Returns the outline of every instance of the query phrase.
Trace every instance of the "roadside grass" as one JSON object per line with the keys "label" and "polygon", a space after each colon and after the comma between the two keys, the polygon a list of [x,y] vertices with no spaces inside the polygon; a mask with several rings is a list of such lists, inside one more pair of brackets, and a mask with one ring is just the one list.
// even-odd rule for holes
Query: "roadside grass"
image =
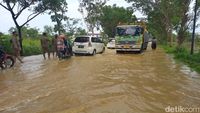
{"label": "roadside grass", "polygon": [[187,47],[178,48],[178,50],[175,46],[171,47],[164,45],[161,47],[165,49],[164,50],[167,52],[165,53],[172,54],[173,54],[175,59],[179,61],[183,62],[193,69],[199,73],[200,73],[200,51],[196,51],[193,55],[191,55],[189,49],[185,48]]}
{"label": "roadside grass", "polygon": [[[41,48],[40,40],[39,39],[35,39],[25,38],[23,40],[23,56],[28,56],[41,54],[42,53]],[[12,54],[12,46],[10,40],[11,39],[9,35],[4,35],[0,37],[0,45],[4,47],[3,48],[8,54]]]}
{"label": "roadside grass", "polygon": [[[39,38],[23,38],[23,56],[28,56],[42,54],[42,52],[40,40]],[[0,37],[0,45],[3,46],[4,51],[8,52],[7,53],[12,55],[13,51],[12,53],[12,43],[10,42],[11,38],[11,36],[7,35],[3,35],[1,36]],[[49,37],[50,43],[49,48],[51,52],[52,48],[51,42],[52,38]],[[72,39],[69,40],[72,42]]]}
{"label": "roadside grass", "polygon": [[40,41],[39,39],[24,39],[23,42],[23,49],[24,55],[23,53],[24,56],[37,55],[42,53]]}

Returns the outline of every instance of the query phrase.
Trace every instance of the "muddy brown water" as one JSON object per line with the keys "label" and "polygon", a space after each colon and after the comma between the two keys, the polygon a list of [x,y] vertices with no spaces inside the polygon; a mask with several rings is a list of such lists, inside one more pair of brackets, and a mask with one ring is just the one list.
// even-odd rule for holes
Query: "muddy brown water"
{"label": "muddy brown water", "polygon": [[197,73],[192,71],[186,66],[173,60],[171,56],[164,53],[162,49],[159,49],[155,51],[149,49],[141,54],[116,54],[114,50],[106,50],[106,52],[102,54],[98,54],[95,56],[74,56],[67,60],[59,61],[55,58],[51,58],[50,60],[43,60],[42,55],[36,56],[26,57],[23,59],[25,63],[22,64],[18,63],[14,68],[5,70],[0,70],[0,113],[165,113],[165,108],[169,106],[200,107],[200,75]]}

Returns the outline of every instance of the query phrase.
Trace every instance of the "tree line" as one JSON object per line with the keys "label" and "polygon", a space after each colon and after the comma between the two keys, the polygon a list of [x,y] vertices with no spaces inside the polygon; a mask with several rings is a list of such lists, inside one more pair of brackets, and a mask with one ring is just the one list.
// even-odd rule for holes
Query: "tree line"
{"label": "tree line", "polygon": [[[159,39],[158,40],[162,43],[170,45],[171,46],[175,36],[175,38],[177,43],[177,48],[181,47],[183,43],[190,33],[193,19],[194,2],[196,0],[124,0],[133,5],[129,9],[129,11],[133,11],[138,10],[142,12],[143,14],[147,16],[148,23],[147,24],[149,32]],[[114,15],[115,11],[120,12],[115,9],[112,12],[108,10],[109,6],[105,6],[106,0],[101,1],[97,0],[81,0],[81,8],[84,8],[89,12],[87,18],[86,16],[86,21],[92,26],[97,26],[97,25],[99,21],[105,33],[108,29],[106,29],[112,26],[104,21],[104,19],[105,19],[109,20],[112,24],[113,21],[117,21],[116,23],[123,20],[119,19],[119,20],[115,18],[115,17],[110,20],[112,15]],[[125,21],[133,20],[133,17],[123,12],[121,15],[125,18],[129,19]],[[200,4],[200,0],[197,0],[197,4],[198,16],[196,17],[199,17],[200,12],[199,8]],[[117,25],[113,24],[113,27]],[[105,25],[110,25],[109,27]],[[110,28],[109,30],[112,31]]]}
{"label": "tree line", "polygon": [[[190,29],[191,22],[193,21],[193,14],[190,10],[191,5],[195,0],[124,0],[133,5],[129,8],[117,7],[116,5],[110,6],[106,5],[107,0],[79,0],[79,12],[82,14],[87,26],[87,29],[92,32],[94,32],[94,29],[102,29],[104,33],[110,37],[114,37],[115,33],[115,28],[119,22],[125,23],[129,23],[133,22],[138,18],[132,13],[136,10],[140,10],[144,15],[147,15],[148,23],[148,29],[153,35],[157,37],[160,42],[172,45],[174,35],[177,40],[177,47],[181,47]],[[80,21],[66,16],[66,13],[68,9],[66,0],[3,0],[0,4],[3,8],[9,11],[16,26],[19,36],[20,44],[22,47],[22,30],[26,28],[28,23],[36,17],[42,14],[46,13],[50,15],[51,19],[55,24],[53,27],[49,26],[45,26],[46,32],[51,32],[53,31],[59,34],[62,32],[71,31],[69,32],[72,36],[77,28],[82,32],[84,31],[80,28],[72,27]],[[24,22],[20,25],[17,20],[20,16],[25,10],[28,10],[30,14],[25,20],[24,18]],[[196,0],[198,1],[198,16],[199,14],[199,10],[200,0]],[[32,29],[33,33],[37,31],[37,29]],[[174,33],[172,32],[176,32],[175,36]]]}

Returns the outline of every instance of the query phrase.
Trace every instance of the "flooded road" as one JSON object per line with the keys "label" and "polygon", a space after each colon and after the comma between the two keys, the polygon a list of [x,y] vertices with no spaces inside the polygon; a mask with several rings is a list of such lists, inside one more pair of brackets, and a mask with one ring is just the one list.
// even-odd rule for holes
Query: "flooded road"
{"label": "flooded road", "polygon": [[167,55],[160,49],[153,51],[150,49],[141,54],[116,54],[114,50],[106,50],[106,52],[102,54],[98,54],[95,56],[75,56],[68,60],[58,61],[56,58],[44,61],[42,56],[35,56],[27,57],[23,59],[25,63],[21,64],[17,64],[14,68],[6,70],[0,70],[0,113],[165,113],[165,108],[178,106],[187,107],[200,107],[200,75],[192,71],[187,67],[178,62],[174,61],[171,56]]}

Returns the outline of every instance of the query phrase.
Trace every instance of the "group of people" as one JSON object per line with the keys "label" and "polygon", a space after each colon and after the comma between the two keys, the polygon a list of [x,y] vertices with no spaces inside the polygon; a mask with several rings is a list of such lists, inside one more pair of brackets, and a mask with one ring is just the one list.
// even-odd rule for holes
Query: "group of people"
{"label": "group of people", "polygon": [[[43,33],[41,39],[40,38],[42,52],[43,54],[44,59],[46,59],[46,54],[45,56],[46,52],[48,54],[48,58],[50,58],[50,52],[54,53],[53,54],[53,57],[59,55],[59,51],[60,52],[64,55],[70,55],[71,57],[72,53],[72,49],[70,41],[64,34],[58,35],[56,34],[52,40],[49,39],[47,35],[47,33]],[[19,42],[18,35],[16,31],[15,31],[13,32],[12,33],[12,37],[10,41],[11,45],[12,45],[13,55],[15,58],[15,59],[17,58],[22,64],[23,62],[20,56],[21,47]],[[50,47],[51,44],[51,49]]]}
{"label": "group of people", "polygon": [[[48,58],[50,58],[50,53],[52,50],[53,56],[54,57],[55,55],[59,57],[60,53],[61,54],[65,56],[71,56],[73,55],[72,48],[70,41],[64,34],[58,35],[56,34],[52,40],[50,41],[47,35],[47,33],[43,33],[40,42],[41,40],[41,46],[43,54],[44,59],[46,59],[46,54],[45,56],[46,52],[48,54]],[[12,39],[10,40],[12,45],[13,53],[14,57],[15,55],[15,59],[17,58],[22,64],[23,62],[20,56],[21,47],[19,41],[17,37],[18,37],[17,32],[15,31],[13,32],[12,33]],[[156,39],[154,36],[152,40],[152,46],[151,44],[152,49],[156,49]],[[50,46],[51,44],[51,48],[50,50]]]}
{"label": "group of people", "polygon": [[58,35],[56,34],[52,40],[50,41],[47,36],[47,33],[43,33],[42,36],[41,41],[41,45],[44,59],[46,59],[46,58],[45,54],[47,53],[48,54],[48,58],[50,58],[50,50],[49,45],[52,45],[51,48],[53,55],[54,57],[55,55],[59,57],[60,53],[61,54],[65,56],[71,56],[72,54],[72,49],[70,41],[64,34]]}

